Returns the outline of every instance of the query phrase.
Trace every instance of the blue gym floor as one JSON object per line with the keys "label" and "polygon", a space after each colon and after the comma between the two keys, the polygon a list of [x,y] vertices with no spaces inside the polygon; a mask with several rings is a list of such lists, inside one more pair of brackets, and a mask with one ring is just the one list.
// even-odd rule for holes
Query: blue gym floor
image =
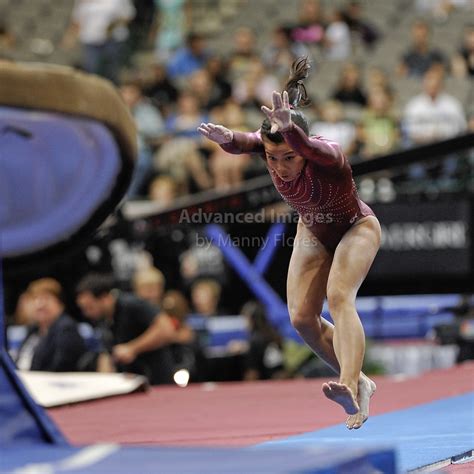
{"label": "blue gym floor", "polygon": [[[349,431],[343,423],[315,431],[242,448],[184,447],[133,447],[114,444],[99,444],[82,447],[55,446],[50,444],[17,443],[0,447],[0,473],[33,474],[74,473],[109,474],[131,473],[135,474],[160,473],[182,474],[189,473],[236,473],[241,474],[266,473],[270,474],[297,473],[400,473],[426,466],[470,452],[474,447],[474,391],[422,404],[409,408],[372,416],[361,430]],[[167,429],[157,425],[156,430]],[[233,409],[229,406],[230,417]]]}
{"label": "blue gym floor", "polygon": [[355,431],[348,431],[344,424],[272,442],[264,443],[258,447],[300,448],[315,446],[323,446],[336,449],[369,449],[373,446],[382,445],[390,446],[395,449],[398,469],[403,472],[425,466],[474,450],[474,391],[467,394],[453,397],[386,414],[371,417],[361,430]]}

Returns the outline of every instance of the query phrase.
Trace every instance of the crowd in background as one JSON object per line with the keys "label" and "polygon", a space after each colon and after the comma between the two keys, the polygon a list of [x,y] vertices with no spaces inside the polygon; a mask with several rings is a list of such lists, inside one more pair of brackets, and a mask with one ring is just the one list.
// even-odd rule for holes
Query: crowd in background
{"label": "crowd in background", "polygon": [[[139,160],[129,195],[129,199],[150,199],[165,207],[178,196],[212,188],[224,190],[238,185],[245,179],[265,172],[264,164],[245,155],[230,157],[217,146],[203,140],[195,129],[201,122],[210,121],[238,130],[251,131],[258,129],[262,120],[260,105],[268,105],[273,90],[280,90],[285,82],[292,62],[298,57],[307,56],[313,59],[312,81],[308,87],[312,105],[304,110],[311,124],[311,133],[337,140],[353,162],[370,159],[399,149],[445,139],[474,129],[474,110],[472,104],[462,102],[444,88],[445,78],[457,78],[469,83],[474,75],[474,23],[466,21],[454,54],[443,51],[443,45],[432,44],[431,23],[447,22],[452,10],[473,7],[468,0],[416,1],[419,19],[413,18],[409,44],[399,58],[397,67],[389,71],[369,61],[360,64],[354,60],[356,50],[362,49],[369,59],[383,38],[385,33],[370,20],[370,14],[358,1],[348,1],[339,9],[317,0],[301,0],[297,5],[297,22],[277,24],[263,42],[260,33],[247,26],[240,26],[233,31],[230,52],[224,55],[216,53],[216,38],[205,37],[192,23],[193,2],[184,0],[157,0],[153,2],[124,0],[92,1],[76,0],[61,44],[66,52],[78,43],[81,53],[77,66],[89,72],[102,75],[116,83],[138,126]],[[456,190],[455,180],[465,173],[465,167],[449,160],[433,172],[417,166],[409,172],[412,179],[439,178],[441,190]],[[331,88],[318,88],[319,71],[329,62],[337,62],[341,66]],[[396,81],[405,78],[418,79],[419,89],[410,97],[400,97],[396,90]],[[0,45],[5,49],[14,48],[14,39],[3,26],[0,30]],[[135,61],[136,51],[153,50],[144,63]]]}
{"label": "crowd in background", "polygon": [[[221,298],[222,287],[216,279],[199,279],[191,285],[189,299],[185,292],[167,287],[163,273],[153,266],[139,268],[134,274],[128,291],[121,289],[111,274],[88,273],[78,281],[72,295],[74,303],[68,302],[62,286],[58,280],[48,277],[32,281],[20,296],[10,322],[17,335],[8,339],[10,353],[18,369],[55,372],[72,372],[79,371],[107,373],[122,372],[144,375],[151,385],[176,383],[183,386],[195,382],[218,381],[243,381],[329,376],[332,372],[309,349],[292,338],[284,338],[271,323],[264,306],[255,300],[246,301],[238,311],[246,325],[232,337],[226,337],[225,342],[211,342],[216,321],[235,323],[236,316],[229,317]],[[457,363],[474,358],[472,332],[474,300],[466,294],[452,310],[455,318],[451,323],[437,324],[425,335],[436,344],[457,347]],[[385,367],[382,361],[368,355],[364,362],[364,370],[368,373],[384,373]],[[81,318],[70,316],[73,306],[79,308]]]}
{"label": "crowd in background", "polygon": [[[471,81],[474,73],[474,24],[466,22],[455,53],[449,55],[431,41],[431,22],[449,21],[450,11],[470,7],[469,1],[417,2],[418,12],[430,20],[414,19],[410,31],[410,44],[398,60],[396,70],[386,70],[369,61],[363,66],[353,61],[356,48],[362,48],[369,58],[385,34],[369,20],[370,14],[356,1],[348,1],[343,8],[334,8],[318,0],[301,0],[298,4],[298,22],[277,24],[264,42],[258,32],[246,26],[237,27],[232,34],[232,47],[228,54],[220,55],[214,52],[216,39],[201,34],[192,23],[193,2],[184,0],[157,0],[153,2],[124,0],[92,1],[76,0],[60,46],[66,51],[79,44],[81,53],[76,66],[87,71],[102,75],[117,85],[136,122],[138,130],[139,159],[128,197],[132,199],[149,199],[165,207],[177,197],[211,188],[223,190],[239,185],[246,178],[265,173],[264,163],[244,155],[230,157],[217,146],[202,139],[195,128],[202,122],[211,121],[236,130],[251,131],[258,129],[262,120],[260,105],[268,105],[272,91],[281,89],[286,80],[291,64],[296,57],[307,56],[313,59],[312,81],[308,91],[313,104],[304,111],[311,124],[310,132],[338,141],[352,162],[369,159],[399,149],[452,137],[474,129],[473,105],[463,103],[444,89],[444,79],[453,77]],[[432,173],[418,166],[409,171],[412,179],[439,178],[441,190],[456,190],[456,179],[465,174],[466,167],[450,159]],[[318,70],[334,60],[342,66],[330,89],[321,91],[318,86]],[[394,85],[399,78],[419,79],[419,91],[402,103]],[[14,48],[15,41],[5,26],[0,26],[0,51]],[[143,64],[134,60],[136,52],[148,48],[154,51]]]}
{"label": "crowd in background", "polygon": [[[135,271],[130,291],[122,291],[111,274],[88,273],[78,282],[74,292],[75,304],[79,309],[83,322],[79,324],[68,312],[62,285],[54,278],[41,278],[30,283],[20,296],[12,319],[15,327],[25,329],[17,347],[10,347],[10,353],[19,369],[59,372],[90,371],[103,373],[126,372],[144,375],[152,385],[173,383],[175,375],[179,370],[186,370],[190,381],[249,380],[290,377],[297,374],[285,369],[282,338],[269,322],[262,305],[254,301],[247,302],[239,313],[246,318],[245,336],[229,340],[218,358],[213,357],[209,352],[206,319],[226,313],[221,304],[221,285],[214,279],[202,279],[195,281],[190,290],[190,301],[183,292],[173,289],[165,290],[165,279],[163,273],[155,267],[146,267]],[[188,322],[189,317],[200,320],[202,324],[191,326]],[[310,352],[304,350],[306,360],[312,359]]]}
{"label": "crowd in background", "polygon": [[[466,24],[463,39],[457,54],[449,57],[430,43],[430,25],[424,20],[414,20],[411,31],[411,45],[401,57],[396,71],[386,71],[374,64],[366,71],[351,60],[354,36],[358,36],[369,54],[384,33],[367,21],[357,2],[349,2],[344,10],[326,11],[318,0],[301,1],[300,21],[294,25],[283,24],[276,27],[261,49],[257,48],[257,33],[248,27],[240,27],[234,32],[232,52],[223,58],[212,53],[212,42],[201,35],[182,28],[179,42],[176,37],[172,46],[157,41],[154,63],[139,69],[129,68],[123,72],[120,90],[136,121],[139,132],[140,153],[137,172],[129,193],[129,198],[148,198],[166,207],[178,196],[211,188],[224,190],[237,185],[246,178],[265,172],[264,164],[245,155],[231,157],[217,146],[203,140],[195,128],[202,122],[211,121],[235,130],[250,131],[258,129],[262,119],[259,106],[268,104],[272,90],[280,90],[286,79],[291,63],[299,56],[318,56],[323,62],[315,61],[313,74],[328,61],[345,61],[328,96],[321,96],[317,86],[308,90],[313,104],[304,111],[311,123],[311,133],[325,136],[338,141],[353,162],[389,153],[397,149],[448,138],[474,129],[473,111],[444,90],[444,77],[451,76],[473,80],[474,26]],[[419,78],[419,90],[402,108],[394,89],[394,81],[402,77]],[[438,169],[437,176],[449,183],[464,171],[452,161]],[[427,172],[417,167],[410,171],[415,179],[425,176]],[[184,2],[176,2],[182,9],[186,6]]]}
{"label": "crowd in background", "polygon": [[[246,155],[230,156],[212,142],[205,141],[195,129],[202,122],[218,123],[234,130],[251,131],[258,129],[263,118],[259,106],[268,105],[273,90],[280,90],[286,79],[292,62],[299,56],[313,57],[314,75],[326,60],[342,63],[329,95],[321,96],[316,81],[308,91],[313,103],[304,112],[310,121],[312,133],[338,141],[353,163],[404,148],[449,138],[474,129],[474,110],[444,90],[444,79],[449,76],[471,81],[474,75],[474,23],[466,23],[456,54],[448,56],[430,42],[430,23],[417,18],[411,26],[411,43],[394,71],[386,71],[375,64],[363,70],[352,58],[355,41],[370,55],[385,33],[368,20],[359,3],[348,1],[344,9],[332,10],[317,0],[301,0],[298,23],[277,25],[259,49],[258,32],[244,26],[233,31],[232,52],[224,57],[214,53],[212,40],[193,30],[189,15],[193,2],[182,0],[155,0],[154,4],[124,0],[94,2],[77,0],[61,43],[65,50],[78,43],[81,49],[80,69],[102,75],[115,83],[135,120],[138,132],[138,163],[127,195],[130,200],[149,199],[164,207],[183,195],[210,189],[226,190],[241,184],[243,180],[266,173],[264,162]],[[219,370],[206,354],[206,334],[195,330],[185,321],[190,313],[205,318],[227,313],[220,296],[224,285],[222,255],[213,247],[204,256],[200,248],[191,247],[180,255],[180,278],[188,283],[185,290],[166,283],[164,275],[150,263],[133,266],[133,272],[125,272],[128,283],[118,285],[106,275],[87,275],[75,286],[74,301],[83,321],[92,323],[86,338],[74,318],[68,315],[60,282],[50,278],[33,281],[19,298],[13,321],[28,327],[25,339],[15,355],[18,368],[57,371],[90,370],[104,371],[133,371],[146,375],[152,383],[170,383],[177,368],[184,366],[189,369],[191,380],[216,380]],[[308,358],[308,352],[295,358],[302,361],[297,370],[289,371],[283,341],[270,324],[263,308],[256,301],[248,301],[238,311],[247,317],[248,342],[229,345],[228,353],[239,360],[235,377],[246,380],[294,376]],[[428,9],[436,21],[446,21],[452,9],[464,7],[463,1],[418,2],[420,9]],[[419,91],[401,107],[393,82],[402,77],[419,78]],[[449,183],[461,173],[460,160],[450,158],[437,168],[437,177]],[[15,49],[15,39],[5,25],[0,25],[0,52]],[[153,48],[153,61],[136,66],[132,48]],[[410,170],[412,179],[419,180],[428,172],[421,166]],[[211,266],[210,275],[195,268]],[[318,366],[318,376],[326,370]]]}

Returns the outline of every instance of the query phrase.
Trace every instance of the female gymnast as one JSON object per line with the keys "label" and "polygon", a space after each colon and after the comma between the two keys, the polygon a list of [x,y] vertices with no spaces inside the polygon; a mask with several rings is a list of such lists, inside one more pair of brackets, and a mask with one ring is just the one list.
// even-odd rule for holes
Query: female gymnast
{"label": "female gymnast", "polygon": [[[287,284],[288,309],[292,324],[308,346],[339,375],[339,380],[322,384],[322,389],[326,397],[341,405],[349,416],[346,422],[348,429],[359,429],[368,417],[370,398],[376,390],[375,383],[361,372],[365,350],[365,334],[355,306],[356,295],[371,266],[380,245],[381,231],[379,223],[372,210],[359,199],[348,160],[343,154],[338,144],[318,136],[308,137],[308,124],[303,114],[295,109],[298,105],[305,105],[309,102],[303,80],[308,76],[309,64],[307,58],[300,58],[292,65],[290,77],[282,94],[273,91],[271,110],[263,105],[262,110],[266,117],[259,131],[252,133],[234,132],[222,126],[209,123],[202,123],[197,129],[207,138],[217,143],[229,153],[260,153],[264,159],[274,185],[285,201],[298,212],[299,218],[296,236],[288,271]],[[325,296],[335,326],[320,316]]]}

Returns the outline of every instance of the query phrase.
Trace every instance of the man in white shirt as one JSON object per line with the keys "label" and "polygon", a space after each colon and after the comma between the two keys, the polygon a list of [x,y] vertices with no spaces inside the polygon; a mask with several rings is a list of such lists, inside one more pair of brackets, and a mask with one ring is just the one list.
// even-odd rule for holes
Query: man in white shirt
{"label": "man in white shirt", "polygon": [[65,46],[71,46],[73,41],[78,39],[82,47],[82,67],[88,72],[101,75],[117,83],[123,57],[124,47],[129,36],[128,23],[135,17],[136,11],[131,0],[75,0],[70,23],[64,42]]}
{"label": "man in white shirt", "polygon": [[348,25],[343,20],[342,14],[339,10],[335,10],[332,16],[332,20],[326,29],[324,40],[325,48],[325,54],[326,58],[333,61],[344,60],[349,58],[352,52],[351,34]]}
{"label": "man in white shirt", "polygon": [[405,108],[403,115],[403,121],[407,140],[412,144],[420,144],[432,142],[449,138],[463,133],[466,129],[467,125],[464,111],[461,102],[457,99],[449,94],[443,92],[443,73],[441,69],[437,67],[432,67],[425,75],[423,79],[423,92],[409,100]]}

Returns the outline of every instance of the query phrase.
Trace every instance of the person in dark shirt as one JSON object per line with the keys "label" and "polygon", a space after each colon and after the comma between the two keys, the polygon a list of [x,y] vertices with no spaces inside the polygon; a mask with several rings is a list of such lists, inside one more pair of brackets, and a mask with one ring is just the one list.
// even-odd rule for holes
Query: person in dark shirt
{"label": "person in dark shirt", "polygon": [[420,78],[435,64],[445,65],[445,59],[442,53],[438,50],[430,47],[429,40],[430,31],[428,26],[423,20],[416,20],[411,29],[412,42],[411,46],[402,57],[398,70],[399,75],[403,76],[416,77]]}
{"label": "person in dark shirt", "polygon": [[367,104],[367,98],[362,88],[360,77],[360,70],[355,64],[349,63],[344,66],[344,67],[336,88],[333,93],[332,98],[346,105],[350,104],[365,107]]}
{"label": "person in dark shirt", "polygon": [[178,97],[178,91],[169,77],[168,77],[165,64],[157,63],[151,66],[151,77],[148,83],[144,89],[144,95],[150,98],[153,102],[160,110],[162,114],[167,115]]}
{"label": "person in dark shirt", "polygon": [[227,77],[228,73],[227,69],[228,69],[227,65],[221,57],[213,55],[209,58],[206,64],[206,70],[210,77],[213,86],[210,103],[208,105],[209,109],[223,104],[226,100],[230,98],[232,94],[232,86]]}
{"label": "person in dark shirt", "polygon": [[29,328],[27,335],[21,346],[15,361],[18,368],[24,370],[30,370],[60,372],[75,371],[79,369],[80,360],[87,352],[85,343],[78,331],[76,322],[66,313],[62,297],[62,289],[60,283],[51,278],[42,278],[31,283],[26,291],[31,300],[31,316],[35,324]]}
{"label": "person in dark shirt", "polygon": [[249,330],[249,346],[245,363],[245,367],[244,380],[263,380],[275,378],[284,378],[284,368],[283,341],[281,336],[268,320],[264,307],[260,304],[254,301],[250,301],[245,304],[241,310],[241,314],[246,317]]}
{"label": "person in dark shirt", "polygon": [[101,334],[101,342],[103,346],[103,354],[110,354],[118,371],[137,373],[146,376],[152,385],[173,383],[174,361],[169,345],[173,343],[175,338],[175,333],[171,320],[166,314],[160,313],[149,303],[131,294],[125,293],[114,289],[114,279],[106,275],[94,274],[88,274],[80,281],[76,289],[77,303],[85,316],[96,323]]}
{"label": "person in dark shirt", "polygon": [[380,38],[381,35],[375,26],[363,18],[362,6],[359,1],[351,1],[343,11],[342,16],[344,21],[348,26],[353,34],[359,37],[366,48],[372,48]]}
{"label": "person in dark shirt", "polygon": [[470,78],[474,77],[474,23],[465,25],[462,45],[452,59],[452,70],[454,76],[461,77]]}

